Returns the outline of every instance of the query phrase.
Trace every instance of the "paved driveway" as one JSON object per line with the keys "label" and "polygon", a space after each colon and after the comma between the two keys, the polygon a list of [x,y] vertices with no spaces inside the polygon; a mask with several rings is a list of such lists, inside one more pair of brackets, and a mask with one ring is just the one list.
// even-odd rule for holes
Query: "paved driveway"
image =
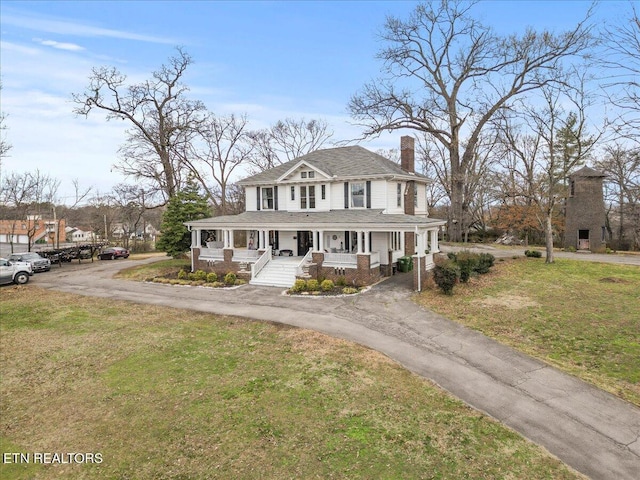
{"label": "paved driveway", "polygon": [[180,287],[113,280],[110,276],[124,266],[131,266],[136,262],[119,260],[77,266],[69,265],[35,277],[34,284],[42,287],[89,296],[106,297],[282,323],[318,331],[364,345],[384,353],[414,372],[435,382],[465,402],[499,420],[545,448],[575,469],[594,479],[637,480],[640,476],[640,409],[577,379],[418,306],[410,300],[411,292],[400,284],[408,277],[396,276],[357,296],[338,298],[293,298],[282,296],[279,288],[246,286],[231,290],[215,290],[192,287]]}

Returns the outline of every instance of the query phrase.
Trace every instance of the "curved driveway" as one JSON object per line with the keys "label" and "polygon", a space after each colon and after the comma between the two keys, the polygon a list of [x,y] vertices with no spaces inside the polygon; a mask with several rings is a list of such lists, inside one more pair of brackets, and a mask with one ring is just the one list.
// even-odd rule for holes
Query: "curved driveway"
{"label": "curved driveway", "polygon": [[[34,276],[34,284],[46,288],[83,295],[125,300],[282,323],[318,331],[364,345],[384,353],[412,371],[435,382],[473,407],[488,414],[544,447],[573,468],[594,479],[637,480],[640,476],[640,409],[573,377],[416,305],[410,300],[411,292],[402,282],[407,277],[398,275],[357,296],[334,298],[289,297],[281,295],[282,289],[247,285],[236,289],[222,290],[112,280],[112,274],[125,266],[133,266],[133,260],[54,267],[51,272]],[[135,262],[151,262],[158,258]]]}

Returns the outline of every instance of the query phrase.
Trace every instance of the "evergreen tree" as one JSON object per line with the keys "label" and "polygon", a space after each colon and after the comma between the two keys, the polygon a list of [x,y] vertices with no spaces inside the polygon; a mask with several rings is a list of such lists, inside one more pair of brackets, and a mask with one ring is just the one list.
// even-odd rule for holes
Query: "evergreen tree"
{"label": "evergreen tree", "polygon": [[205,196],[200,194],[198,187],[192,179],[189,179],[185,188],[172,197],[168,203],[167,208],[164,214],[161,229],[162,234],[156,246],[158,250],[166,251],[168,255],[176,258],[189,251],[191,243],[191,236],[184,222],[205,218],[211,215],[210,209]]}

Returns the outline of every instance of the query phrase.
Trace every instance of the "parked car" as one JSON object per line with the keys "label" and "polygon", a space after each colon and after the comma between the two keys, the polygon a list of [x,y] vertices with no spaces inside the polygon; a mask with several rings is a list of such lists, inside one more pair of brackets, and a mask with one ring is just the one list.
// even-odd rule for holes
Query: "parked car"
{"label": "parked car", "polygon": [[3,284],[9,283],[24,284],[28,283],[29,277],[33,275],[33,271],[30,263],[24,262],[13,262],[7,259],[0,258],[0,283]]}
{"label": "parked car", "polygon": [[110,247],[103,250],[97,255],[100,260],[113,260],[119,258],[129,258],[129,252],[127,249],[120,247]]}
{"label": "parked car", "polygon": [[9,261],[14,262],[26,262],[30,264],[34,273],[48,271],[51,269],[51,262],[48,258],[44,258],[35,252],[25,252],[21,253],[14,253],[9,256]]}

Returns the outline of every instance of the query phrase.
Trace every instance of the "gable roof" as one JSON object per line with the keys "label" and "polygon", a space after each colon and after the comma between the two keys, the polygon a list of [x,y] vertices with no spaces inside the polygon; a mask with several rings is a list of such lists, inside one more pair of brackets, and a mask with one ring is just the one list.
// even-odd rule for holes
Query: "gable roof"
{"label": "gable roof", "polygon": [[307,164],[331,177],[344,178],[370,177],[377,176],[398,176],[418,180],[427,181],[427,177],[420,174],[407,172],[394,162],[380,155],[359,146],[349,146],[318,150],[307,154],[268,170],[246,178],[238,182],[241,185],[250,185],[274,183],[288,172],[293,171],[300,164]]}

